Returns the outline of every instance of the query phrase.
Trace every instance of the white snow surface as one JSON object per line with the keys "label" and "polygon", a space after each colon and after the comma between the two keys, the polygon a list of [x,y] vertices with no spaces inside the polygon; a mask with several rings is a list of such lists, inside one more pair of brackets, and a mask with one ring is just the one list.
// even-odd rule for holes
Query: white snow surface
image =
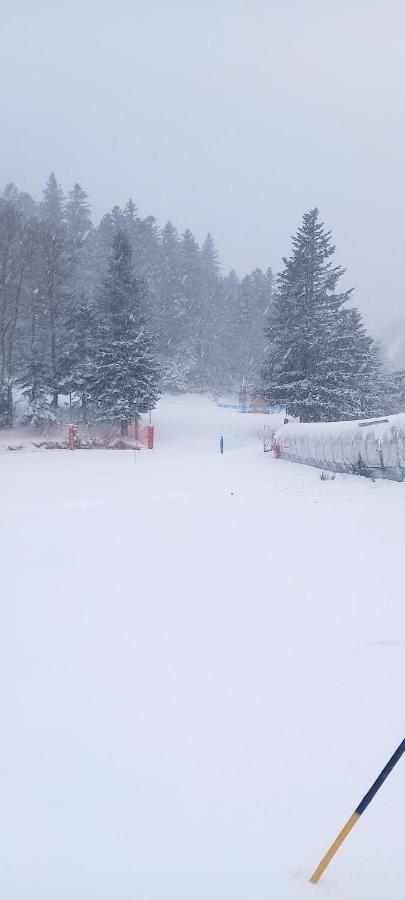
{"label": "white snow surface", "polygon": [[[317,470],[264,455],[258,436],[268,417],[220,410],[207,397],[164,397],[155,413],[156,450],[132,451],[45,451],[0,454],[1,638],[1,755],[2,767],[0,896],[8,900],[300,900],[319,896],[331,900],[400,900],[405,885],[405,759],[401,760],[338,853],[317,887],[308,883],[312,870],[404,736],[405,618],[403,562],[405,485],[342,475],[322,483]],[[221,456],[217,450],[220,433],[246,432],[252,439]]]}

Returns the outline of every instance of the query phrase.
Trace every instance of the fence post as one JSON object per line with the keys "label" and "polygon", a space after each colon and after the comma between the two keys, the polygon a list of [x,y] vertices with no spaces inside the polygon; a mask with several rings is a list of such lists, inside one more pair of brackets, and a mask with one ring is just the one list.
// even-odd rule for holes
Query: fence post
{"label": "fence post", "polygon": [[77,428],[75,425],[71,424],[68,427],[68,445],[69,449],[75,449],[76,447],[77,432]]}

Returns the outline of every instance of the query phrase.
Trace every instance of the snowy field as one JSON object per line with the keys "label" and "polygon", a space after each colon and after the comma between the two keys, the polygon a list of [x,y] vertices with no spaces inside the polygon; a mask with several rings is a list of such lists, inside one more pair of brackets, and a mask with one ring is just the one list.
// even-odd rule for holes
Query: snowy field
{"label": "snowy field", "polygon": [[[266,418],[217,409],[207,398],[164,398],[156,412],[156,451],[126,451],[40,451],[0,454],[2,763],[0,896],[6,900],[299,900],[318,896],[332,900],[400,900],[405,885],[405,761],[401,760],[316,887],[307,881],[325,851],[404,735],[405,635],[404,568],[405,485],[344,476],[322,483],[319,471],[263,455],[258,433]],[[219,456],[218,437],[244,431],[239,447]]]}

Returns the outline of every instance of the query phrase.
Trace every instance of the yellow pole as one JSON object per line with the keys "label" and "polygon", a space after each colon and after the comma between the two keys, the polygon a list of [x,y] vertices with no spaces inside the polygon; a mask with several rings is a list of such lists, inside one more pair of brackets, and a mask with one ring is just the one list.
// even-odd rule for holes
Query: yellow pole
{"label": "yellow pole", "polygon": [[357,821],[368,806],[384,782],[401,757],[405,752],[405,738],[399,746],[359,804],[356,809],[323,858],[312,876],[309,882],[317,883],[333,857]]}
{"label": "yellow pole", "polygon": [[354,812],[336,838],[319,864],[317,868],[311,877],[310,882],[315,884],[317,883],[337,851],[360,817],[358,813]]}

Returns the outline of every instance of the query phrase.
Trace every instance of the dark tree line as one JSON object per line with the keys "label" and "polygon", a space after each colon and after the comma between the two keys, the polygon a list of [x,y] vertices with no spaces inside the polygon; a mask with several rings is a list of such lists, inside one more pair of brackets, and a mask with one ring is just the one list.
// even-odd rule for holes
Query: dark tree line
{"label": "dark tree line", "polygon": [[[263,330],[271,299],[272,273],[257,270],[240,281],[234,272],[223,278],[216,249],[210,234],[201,247],[188,229],[180,236],[170,221],[160,230],[152,216],[141,218],[131,199],[122,210],[116,205],[95,228],[91,220],[89,198],[77,183],[66,197],[52,173],[39,203],[9,184],[0,201],[0,424],[12,425],[15,396],[23,390],[27,401],[26,420],[39,424],[55,419],[61,395],[68,395],[93,415],[113,417],[111,396],[100,392],[99,366],[111,376],[113,361],[108,362],[107,346],[116,339],[115,322],[110,300],[116,285],[117,265],[125,259],[132,274],[121,275],[132,281],[131,327],[148,336],[148,353],[159,376],[161,390],[204,390],[219,391],[235,389],[243,376],[253,387],[257,382],[265,342]],[[127,370],[136,362],[121,349]]]}

